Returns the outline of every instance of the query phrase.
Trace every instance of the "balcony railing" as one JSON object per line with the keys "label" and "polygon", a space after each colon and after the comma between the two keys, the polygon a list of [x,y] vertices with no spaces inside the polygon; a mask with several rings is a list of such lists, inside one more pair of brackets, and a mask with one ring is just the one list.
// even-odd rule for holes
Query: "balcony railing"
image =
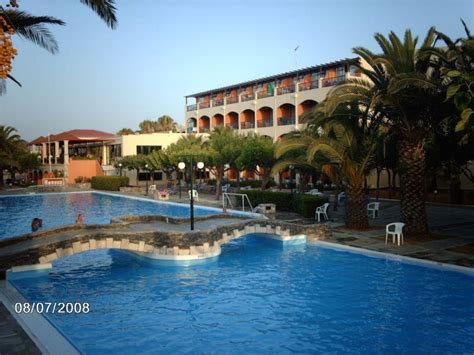
{"label": "balcony railing", "polygon": [[219,106],[223,106],[224,104],[224,100],[222,99],[214,99],[213,102],[213,107]]}
{"label": "balcony railing", "polygon": [[210,102],[202,102],[200,103],[199,104],[199,108],[202,109],[209,108],[210,106]]}
{"label": "balcony railing", "polygon": [[281,95],[285,94],[292,93],[295,91],[295,86],[293,85],[289,86],[285,86],[279,87],[277,89],[277,95]]}
{"label": "balcony railing", "polygon": [[259,128],[268,127],[272,127],[273,125],[273,121],[271,119],[267,119],[265,120],[261,120],[257,121],[257,127]]}
{"label": "balcony railing", "polygon": [[261,91],[257,93],[257,98],[260,99],[268,97],[274,96],[274,95],[273,91]]}
{"label": "balcony railing", "polygon": [[255,123],[253,122],[241,122],[241,129],[251,129],[255,128]]}
{"label": "balcony railing", "polygon": [[226,103],[229,104],[238,103],[239,99],[238,100],[238,96],[233,96],[235,97],[227,97],[226,99]]}
{"label": "balcony railing", "polygon": [[295,117],[293,116],[284,116],[279,118],[278,119],[278,125],[281,126],[287,125],[291,125],[295,124]]}
{"label": "balcony railing", "polygon": [[243,102],[252,100],[256,97],[255,96],[254,94],[242,94],[241,97],[241,101]]}
{"label": "balcony railing", "polygon": [[303,82],[298,84],[299,90],[300,91],[304,91],[318,88],[319,86],[319,81],[317,80],[313,80],[315,81],[307,82]]}
{"label": "balcony railing", "polygon": [[322,81],[322,87],[327,87],[336,85],[345,81],[345,76],[338,76],[336,77],[328,78],[324,78]]}
{"label": "balcony railing", "polygon": [[208,133],[210,130],[210,128],[208,127],[200,127],[199,130],[200,133]]}
{"label": "balcony railing", "polygon": [[238,129],[238,124],[236,123],[232,124],[226,124],[226,127],[229,127],[233,129]]}
{"label": "balcony railing", "polygon": [[187,107],[187,111],[193,111],[197,109],[197,105],[195,104],[191,105],[188,105]]}

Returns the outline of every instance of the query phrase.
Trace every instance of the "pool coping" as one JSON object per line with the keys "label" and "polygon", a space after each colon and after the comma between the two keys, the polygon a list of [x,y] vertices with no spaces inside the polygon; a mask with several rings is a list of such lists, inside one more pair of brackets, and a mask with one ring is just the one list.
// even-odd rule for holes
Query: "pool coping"
{"label": "pool coping", "polygon": [[81,351],[55,326],[44,316],[36,312],[30,313],[16,313],[14,310],[14,304],[19,302],[24,303],[28,302],[20,292],[7,280],[0,280],[0,301],[18,324],[43,354],[81,354]]}
{"label": "pool coping", "polygon": [[403,255],[399,255],[391,253],[376,251],[363,248],[346,245],[320,240],[307,241],[307,244],[311,245],[320,246],[329,249],[345,251],[364,255],[379,258],[388,259],[394,261],[399,261],[408,264],[422,266],[444,271],[451,271],[458,272],[472,276],[474,276],[474,268],[429,260],[421,259]]}

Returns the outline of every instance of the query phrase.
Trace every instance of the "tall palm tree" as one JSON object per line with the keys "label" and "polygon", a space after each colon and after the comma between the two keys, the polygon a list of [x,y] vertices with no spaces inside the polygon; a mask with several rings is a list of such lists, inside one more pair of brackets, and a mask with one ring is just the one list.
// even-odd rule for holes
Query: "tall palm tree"
{"label": "tall palm tree", "polygon": [[[399,167],[401,195],[401,214],[406,226],[406,235],[423,235],[428,233],[428,229],[425,202],[425,191],[423,187],[425,182],[425,142],[430,133],[442,118],[445,110],[441,107],[444,100],[434,83],[439,80],[430,69],[430,58],[420,54],[425,51],[433,48],[436,40],[435,28],[431,28],[420,46],[418,46],[418,37],[413,37],[409,29],[405,32],[403,41],[393,32],[389,33],[388,38],[379,33],[375,34],[375,38],[381,50],[381,54],[375,54],[369,50],[358,46],[353,51],[363,59],[360,69],[365,78],[359,81],[352,81],[342,85],[343,94],[332,96],[337,104],[351,102],[360,96],[360,90],[369,87],[376,102],[382,108],[383,114],[379,116],[395,133],[399,142]],[[414,80],[426,84],[418,86],[413,85]]]}
{"label": "tall palm tree", "polygon": [[[58,45],[54,37],[45,25],[65,25],[65,21],[49,16],[34,16],[25,11],[17,9],[5,9],[0,6],[0,16],[5,19],[9,27],[13,29],[15,34],[22,38],[30,41],[38,45],[53,54],[57,53],[58,49]],[[115,1],[113,0],[80,0],[80,2],[90,8],[112,29],[116,28],[117,23]],[[0,79],[0,96],[6,92],[6,86],[5,79]],[[6,77],[21,86],[20,82],[10,75]],[[8,31],[8,28],[3,29]]]}
{"label": "tall palm tree", "polygon": [[26,145],[19,135],[16,133],[16,129],[10,126],[1,125],[0,128],[0,185],[3,185],[3,170],[7,169],[11,171],[20,165],[17,159],[20,152],[26,151]]}

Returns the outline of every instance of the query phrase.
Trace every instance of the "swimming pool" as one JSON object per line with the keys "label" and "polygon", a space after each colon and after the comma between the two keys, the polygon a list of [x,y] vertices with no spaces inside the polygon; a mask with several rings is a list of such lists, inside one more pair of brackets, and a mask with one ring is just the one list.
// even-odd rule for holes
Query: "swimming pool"
{"label": "swimming pool", "polygon": [[[45,194],[0,196],[0,240],[9,238],[31,232],[31,220],[36,217],[43,219],[43,230],[64,225],[75,223],[75,218],[79,212],[83,213],[86,224],[106,224],[110,223],[111,218],[126,215],[162,215],[172,217],[189,217],[189,205],[183,204],[171,203],[147,200],[142,198],[134,198],[99,192],[81,192],[79,193],[51,193]],[[222,213],[219,209],[200,206],[195,206],[195,216],[202,216],[213,215]]]}
{"label": "swimming pool", "polygon": [[438,269],[312,245],[283,246],[280,242],[251,235],[224,245],[221,256],[204,264],[185,267],[170,266],[117,250],[98,250],[75,255],[54,262],[54,267],[48,272],[24,274],[23,278],[10,281],[30,302],[90,302],[92,313],[78,315],[48,315],[49,319],[80,349],[87,354],[166,353],[322,353],[471,353],[474,348],[474,279],[472,275]]}

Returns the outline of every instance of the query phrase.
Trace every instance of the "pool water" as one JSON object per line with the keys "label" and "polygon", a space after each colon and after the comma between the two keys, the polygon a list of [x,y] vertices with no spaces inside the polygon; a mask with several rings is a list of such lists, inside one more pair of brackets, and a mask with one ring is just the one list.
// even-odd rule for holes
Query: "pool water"
{"label": "pool water", "polygon": [[446,271],[312,245],[283,246],[280,242],[251,235],[223,246],[223,253],[216,259],[187,267],[165,264],[119,250],[96,250],[57,260],[49,273],[31,272],[26,277],[10,280],[29,301],[89,302],[93,312],[83,315],[48,315],[49,319],[82,351],[89,354],[172,353],[322,353],[404,353],[447,354],[473,353],[474,345],[474,277],[460,272]]}
{"label": "pool water", "polygon": [[[74,223],[78,213],[83,213],[86,224],[106,224],[110,223],[111,218],[126,215],[145,215],[156,214],[173,217],[189,217],[189,206],[163,202],[157,202],[102,193],[90,192],[82,193],[55,193],[31,195],[5,196],[0,196],[0,240],[22,235],[31,232],[31,221],[36,217],[43,219],[43,230],[51,228]],[[217,209],[195,206],[195,216],[214,215],[222,212]]]}

